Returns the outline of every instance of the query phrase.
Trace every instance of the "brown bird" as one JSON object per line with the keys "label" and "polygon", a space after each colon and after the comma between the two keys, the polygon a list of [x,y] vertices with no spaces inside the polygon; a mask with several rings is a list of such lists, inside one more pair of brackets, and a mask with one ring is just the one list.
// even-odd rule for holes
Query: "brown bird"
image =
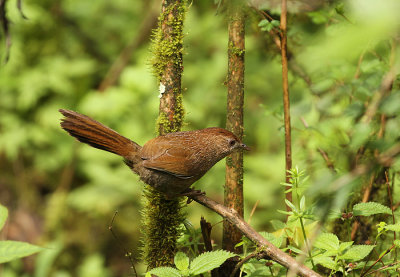
{"label": "brown bird", "polygon": [[132,171],[139,175],[141,180],[164,194],[169,199],[179,196],[188,196],[200,192],[190,189],[190,186],[199,179],[217,162],[236,150],[249,150],[249,147],[244,144],[231,132],[221,128],[208,128],[200,130],[171,133],[151,139],[143,147],[89,117],[73,111],[61,109],[59,111],[66,117],[61,120],[61,127],[78,140],[91,146],[100,149],[122,156],[126,164],[130,167]]}

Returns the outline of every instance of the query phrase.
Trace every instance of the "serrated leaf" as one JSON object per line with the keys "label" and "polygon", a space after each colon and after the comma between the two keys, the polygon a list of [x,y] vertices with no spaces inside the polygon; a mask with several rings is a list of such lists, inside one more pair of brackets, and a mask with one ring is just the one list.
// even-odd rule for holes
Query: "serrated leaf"
{"label": "serrated leaf", "polygon": [[281,237],[277,237],[271,233],[265,232],[260,232],[261,235],[267,240],[271,243],[279,249],[283,242],[283,238]]}
{"label": "serrated leaf", "polygon": [[8,216],[8,210],[7,208],[0,204],[0,230],[2,229]]}
{"label": "serrated leaf", "polygon": [[391,214],[392,212],[390,208],[379,203],[373,202],[369,202],[365,203],[359,203],[353,206],[353,215],[356,216],[368,216],[376,214]]}
{"label": "serrated leaf", "polygon": [[287,225],[283,222],[282,221],[273,219],[274,220],[270,220],[272,226],[274,230],[284,229],[286,226]]}
{"label": "serrated leaf", "polygon": [[340,253],[344,252],[347,249],[351,246],[352,246],[354,242],[352,241],[348,241],[350,242],[344,242],[340,243],[339,250]]}
{"label": "serrated leaf", "polygon": [[396,232],[400,232],[400,224],[396,223],[398,224],[389,224],[384,226],[384,229],[387,230]]}
{"label": "serrated leaf", "polygon": [[185,253],[178,251],[180,252],[177,252],[174,258],[174,262],[177,269],[182,270],[180,271],[188,269],[189,265],[189,258]]}
{"label": "serrated leaf", "polygon": [[211,270],[218,267],[223,263],[229,258],[236,256],[236,254],[227,251],[221,250],[217,250],[219,251],[206,252],[200,255],[193,260],[190,265],[190,274],[195,275],[203,273]]}
{"label": "serrated leaf", "polygon": [[181,277],[181,276],[180,272],[176,269],[171,267],[157,267],[159,268],[155,268],[146,273],[146,277],[149,274],[153,274],[159,277]]}
{"label": "serrated leaf", "polygon": [[338,265],[335,263],[331,257],[329,257],[321,255],[322,256],[318,256],[314,257],[313,258],[314,263],[319,264],[324,267],[328,268],[329,269],[336,270],[338,269]]}
{"label": "serrated leaf", "polygon": [[347,260],[358,261],[366,257],[372,250],[375,246],[373,245],[353,245],[355,246],[351,246],[347,252],[338,257],[341,259]]}
{"label": "serrated leaf", "polygon": [[339,240],[337,236],[331,233],[324,233],[320,234],[316,241],[315,240],[314,246],[321,249],[328,250],[338,250],[339,248]]}
{"label": "serrated leaf", "polygon": [[30,244],[25,242],[15,241],[0,241],[0,263],[3,263],[16,259],[31,255],[40,251],[44,249],[44,248]]}

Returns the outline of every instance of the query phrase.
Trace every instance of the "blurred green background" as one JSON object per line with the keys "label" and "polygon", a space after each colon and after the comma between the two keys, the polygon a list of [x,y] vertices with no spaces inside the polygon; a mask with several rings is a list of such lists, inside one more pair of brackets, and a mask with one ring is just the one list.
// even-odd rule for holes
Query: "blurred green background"
{"label": "blurred green background", "polygon": [[[0,238],[25,241],[49,248],[36,256],[2,265],[0,269],[1,276],[66,276],[127,276],[131,274],[129,261],[107,228],[115,211],[119,212],[112,226],[123,244],[132,251],[141,273],[146,267],[140,263],[142,185],[117,156],[79,144],[59,128],[59,108],[71,109],[90,116],[140,144],[155,136],[155,123],[158,113],[158,86],[151,70],[150,34],[140,27],[156,20],[150,15],[159,10],[159,1],[24,0],[22,8],[27,20],[20,16],[16,2],[9,0],[7,6],[12,42],[9,61],[0,67],[0,203],[9,208],[10,218]],[[378,140],[372,136],[380,124],[374,121],[366,127],[359,122],[372,95],[379,90],[383,76],[390,70],[399,66],[399,1],[354,1],[289,1],[289,39],[291,111],[293,130],[293,162],[310,175],[309,184],[324,185],[332,176],[317,148],[323,149],[334,163],[337,172],[345,173],[353,168],[352,160],[359,147],[373,141],[376,149],[384,150],[399,141],[399,122],[400,95],[397,80],[392,94],[384,98],[377,112],[388,115],[384,136]],[[254,149],[245,156],[245,214],[247,219],[252,206],[260,200],[251,223],[259,230],[269,230],[271,219],[284,219],[275,209],[283,209],[284,151],[280,55],[272,36],[257,25],[263,19],[257,9],[264,9],[279,21],[279,1],[248,1],[247,16],[245,99],[245,142]],[[211,1],[192,1],[188,10],[185,26],[184,86],[185,130],[225,125],[227,54],[227,21],[224,8]],[[214,199],[223,202],[224,161],[221,161],[195,185]],[[186,210],[188,219],[198,228],[201,215],[214,224],[213,234],[216,244],[220,242],[221,218],[196,203],[191,203]],[[110,68],[124,49],[136,43],[117,82],[103,91],[97,90]],[[3,34],[0,46],[2,63],[6,52],[5,39]],[[400,164],[398,160],[393,168],[398,171]]]}

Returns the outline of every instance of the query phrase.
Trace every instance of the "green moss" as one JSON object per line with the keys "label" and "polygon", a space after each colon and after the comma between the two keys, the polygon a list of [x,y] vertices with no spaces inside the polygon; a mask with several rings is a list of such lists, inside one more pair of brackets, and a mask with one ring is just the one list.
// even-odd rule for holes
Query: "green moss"
{"label": "green moss", "polygon": [[[171,63],[174,64],[180,68],[183,66],[182,56],[183,50],[183,24],[186,12],[186,1],[178,2],[177,2],[168,6],[164,12],[159,17],[158,25],[157,29],[153,32],[153,36],[151,48],[153,55],[152,63],[153,67],[153,72],[159,82],[163,76],[166,66]],[[167,27],[171,29],[167,38],[162,31],[162,24],[166,24]],[[175,11],[174,16],[169,16],[174,9]]]}
{"label": "green moss", "polygon": [[[164,110],[160,107],[160,113],[156,123],[158,135],[163,134],[180,131],[184,118],[184,112],[180,79],[183,68],[182,54],[183,52],[183,23],[186,11],[186,0],[164,3],[164,11],[159,18],[158,28],[153,33],[153,37],[151,49],[153,56],[152,62],[153,70],[158,82],[163,84],[165,87],[164,97],[173,97],[173,99],[169,98],[167,102],[174,107],[168,107]],[[144,257],[149,268],[161,266],[169,266],[173,265],[173,259],[177,249],[176,243],[181,233],[181,229],[182,223],[185,217],[182,211],[183,202],[182,198],[170,200],[165,199],[163,194],[148,186],[144,191],[145,200],[143,213]],[[165,105],[165,101],[160,104]]]}
{"label": "green moss", "polygon": [[245,49],[239,48],[234,46],[232,41],[231,43],[230,41],[229,46],[229,52],[233,55],[239,56],[243,56],[245,53]]}
{"label": "green moss", "polygon": [[173,258],[177,250],[176,243],[182,231],[180,227],[185,217],[181,210],[184,203],[181,198],[170,200],[166,200],[162,194],[150,186],[146,186],[144,190],[144,208],[142,212],[142,216],[144,225],[143,233],[144,237],[144,246],[143,250],[145,259],[149,268],[152,268],[162,266],[173,266]]}
{"label": "green moss", "polygon": [[176,100],[176,105],[174,111],[174,115],[173,119],[175,127],[176,130],[171,130],[171,132],[180,131],[181,128],[184,121],[184,117],[185,113],[183,105],[183,97],[182,93],[177,93],[175,98]]}
{"label": "green moss", "polygon": [[180,131],[184,121],[184,117],[185,113],[183,105],[183,98],[182,93],[175,93],[175,105],[173,113],[173,117],[171,121],[166,113],[160,113],[157,119],[156,127],[159,136],[162,129],[162,133],[167,133],[176,132]]}
{"label": "green moss", "polygon": [[227,156],[226,159],[226,165],[229,167],[233,167],[233,163],[232,158],[231,156]]}

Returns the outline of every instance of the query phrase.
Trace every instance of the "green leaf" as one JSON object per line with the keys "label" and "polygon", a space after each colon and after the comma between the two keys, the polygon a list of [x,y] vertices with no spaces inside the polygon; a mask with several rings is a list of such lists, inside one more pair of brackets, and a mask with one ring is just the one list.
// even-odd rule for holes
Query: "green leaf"
{"label": "green leaf", "polygon": [[279,249],[282,244],[283,242],[283,238],[281,237],[276,237],[272,234],[267,232],[260,232],[260,233],[264,238],[270,242]]}
{"label": "green leaf", "polygon": [[313,257],[313,261],[317,264],[321,264],[320,265],[329,269],[336,270],[338,269],[338,266],[331,257],[327,257],[327,256],[322,255],[320,256]]}
{"label": "green leaf", "polygon": [[321,249],[328,250],[338,250],[339,248],[339,240],[337,236],[331,233],[324,233],[320,234],[316,241],[315,240],[314,246]]}
{"label": "green leaf", "polygon": [[270,24],[270,22],[266,19],[264,19],[260,21],[258,25],[260,27],[264,27]]}
{"label": "green leaf", "polygon": [[8,216],[8,212],[7,208],[0,204],[0,230],[2,229]]}
{"label": "green leaf", "polygon": [[387,230],[396,232],[400,232],[400,224],[398,223],[396,224],[391,224],[385,225],[384,229]]}
{"label": "green leaf", "polygon": [[390,208],[379,203],[373,202],[369,202],[365,203],[359,203],[353,206],[353,215],[356,216],[368,216],[376,214],[391,214],[392,212]]}
{"label": "green leaf", "polygon": [[400,248],[400,240],[394,240],[393,244],[398,248]]}
{"label": "green leaf", "polygon": [[278,20],[273,20],[270,22],[272,26],[273,25],[275,27],[279,27],[280,25],[280,21]]}
{"label": "green leaf", "polygon": [[283,222],[279,220],[273,219],[274,220],[270,220],[270,222],[274,230],[278,230],[283,229],[286,227],[286,224]]}
{"label": "green leaf", "polygon": [[185,253],[178,251],[180,252],[177,252],[174,258],[174,262],[177,268],[182,271],[188,269],[189,265],[189,258]]}
{"label": "green leaf", "polygon": [[3,263],[16,259],[31,255],[40,251],[44,249],[44,248],[30,244],[25,242],[15,241],[0,241],[0,263]]}
{"label": "green leaf", "polygon": [[339,250],[340,253],[342,253],[347,249],[352,246],[354,242],[352,241],[348,241],[350,242],[344,242],[340,243]]}
{"label": "green leaf", "polygon": [[366,257],[372,250],[375,246],[373,245],[354,245],[356,246],[351,246],[348,251],[339,257],[340,259],[347,260],[358,261]]}
{"label": "green leaf", "polygon": [[305,196],[303,195],[300,201],[300,210],[304,210],[305,208]]}
{"label": "green leaf", "polygon": [[206,252],[200,255],[193,260],[190,265],[190,274],[195,275],[203,273],[211,270],[218,267],[223,263],[229,258],[236,256],[236,254],[227,251],[221,250],[217,250],[219,251]]}
{"label": "green leaf", "polygon": [[305,253],[303,251],[293,246],[289,245],[288,247],[287,245],[287,248],[297,254],[300,254]]}
{"label": "green leaf", "polygon": [[181,276],[180,272],[176,269],[171,267],[157,267],[159,268],[155,268],[146,273],[146,276],[153,274],[159,277],[181,277]]}
{"label": "green leaf", "polygon": [[294,211],[297,211],[297,209],[293,203],[286,199],[285,198],[285,202],[287,205],[288,206]]}

